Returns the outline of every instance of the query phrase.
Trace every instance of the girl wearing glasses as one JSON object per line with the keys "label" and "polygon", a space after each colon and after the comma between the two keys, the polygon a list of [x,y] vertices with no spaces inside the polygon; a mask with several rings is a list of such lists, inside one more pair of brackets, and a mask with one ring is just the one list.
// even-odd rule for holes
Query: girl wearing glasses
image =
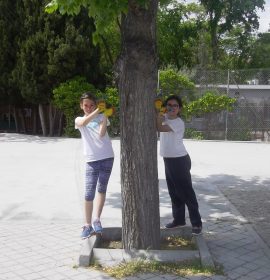
{"label": "girl wearing glasses", "polygon": [[181,98],[175,95],[171,95],[165,100],[166,112],[165,116],[159,113],[157,117],[157,129],[160,133],[160,154],[164,160],[166,181],[167,183],[168,189],[172,204],[172,209],[173,221],[165,225],[167,229],[185,226],[186,225],[185,214],[185,205],[187,206],[192,227],[192,234],[197,235],[201,234],[202,230],[202,223],[197,200],[192,184],[190,169],[191,169],[191,160],[183,143],[183,139],[185,128],[183,120],[179,117],[182,107],[182,102]]}

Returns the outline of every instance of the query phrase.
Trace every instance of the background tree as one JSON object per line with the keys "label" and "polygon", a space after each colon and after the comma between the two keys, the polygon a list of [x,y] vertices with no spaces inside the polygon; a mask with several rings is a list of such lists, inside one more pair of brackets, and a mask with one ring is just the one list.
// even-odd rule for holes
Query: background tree
{"label": "background tree", "polygon": [[218,112],[224,110],[231,110],[233,105],[236,101],[236,99],[234,98],[228,97],[227,95],[223,95],[216,93],[212,91],[207,91],[199,98],[189,103],[184,106],[184,111],[183,113],[186,118],[188,118],[192,116],[196,116],[199,117],[206,113]]}
{"label": "background tree", "polygon": [[121,13],[121,53],[117,61],[117,70],[119,79],[121,138],[121,176],[123,211],[122,239],[124,248],[159,248],[160,240],[159,198],[158,187],[157,164],[157,146],[154,103],[157,86],[157,61],[156,38],[156,17],[158,5],[158,0],[142,1],[129,0],[113,2],[108,0],[92,1],[75,1],[53,0],[48,7],[49,11],[55,10],[59,7],[61,12],[66,12],[78,14],[82,5],[88,9],[89,15],[95,18],[97,33],[102,34],[112,19],[116,19]]}
{"label": "background tree", "polygon": [[163,98],[166,96],[173,94],[177,95],[181,95],[181,96],[184,100],[185,101],[189,101],[194,99],[195,97],[195,84],[185,75],[170,68],[168,69],[159,71],[159,94],[162,94]]}
{"label": "background tree", "polygon": [[19,90],[18,86],[14,82],[12,76],[12,72],[16,64],[16,54],[19,50],[19,43],[20,39],[18,35],[20,33],[21,25],[21,19],[20,15],[17,11],[21,1],[7,1],[1,0],[0,3],[0,104],[8,106],[9,124],[10,125],[11,114],[13,115],[15,120],[16,128],[16,132],[19,132],[20,128],[22,124],[22,119],[18,117],[21,116],[21,108],[24,102]]}
{"label": "background tree", "polygon": [[101,57],[100,58],[100,66],[102,70],[102,72],[104,72],[106,76],[106,85],[113,85],[115,81],[114,80],[114,75],[113,71],[116,60],[120,53],[121,46],[121,41],[120,36],[121,38],[120,29],[120,23],[118,17],[116,20],[110,23],[104,31],[103,34],[99,34],[98,39],[100,50]]}
{"label": "background tree", "polygon": [[62,16],[58,13],[48,15],[44,10],[44,5],[42,12],[46,14],[48,17],[46,24],[47,32],[49,37],[48,48],[48,54],[49,58],[48,67],[48,73],[50,77],[50,81],[53,86],[66,81],[78,75],[83,76],[90,82],[101,88],[104,88],[104,81],[105,77],[100,69],[100,46],[94,46],[92,40],[92,36],[95,30],[93,19],[88,17],[86,9],[82,9],[76,17],[66,16],[68,15]]}
{"label": "background tree", "polygon": [[[215,120],[216,112],[229,111],[233,109],[233,105],[237,100],[226,95],[221,95],[215,92],[211,91],[206,91],[201,97],[189,103],[186,103],[183,108],[183,115],[186,119],[190,119],[192,117],[204,117],[206,126],[206,135],[204,135],[207,139],[211,139],[210,135],[211,133],[211,127],[213,127],[216,122]],[[200,133],[199,136],[203,136]]]}
{"label": "background tree", "polygon": [[246,32],[250,32],[259,27],[259,24],[257,12],[258,9],[264,9],[265,0],[248,0],[244,1],[240,0],[231,1],[227,0],[200,0],[200,2],[204,7],[209,17],[209,29],[211,36],[212,57],[215,64],[218,60],[219,54],[218,55],[219,38],[224,32],[232,30],[233,26],[239,23],[241,23]]}
{"label": "background tree", "polygon": [[251,48],[249,60],[249,68],[270,68],[270,33],[261,33],[260,35],[259,33],[257,38],[252,45]]}
{"label": "background tree", "polygon": [[70,137],[79,137],[80,135],[79,131],[74,127],[74,119],[83,113],[79,105],[79,101],[82,93],[88,91],[92,92],[96,96],[98,100],[104,100],[108,106],[112,106],[114,110],[114,114],[109,118],[110,124],[108,131],[110,135],[115,136],[119,136],[119,99],[118,92],[116,88],[106,88],[103,92],[93,86],[92,84],[88,83],[85,77],[77,76],[73,78],[62,83],[53,90],[53,105],[63,113],[65,117],[64,135]]}
{"label": "background tree", "polygon": [[248,64],[248,68],[253,68],[258,69],[256,75],[254,77],[258,79],[260,84],[269,84],[269,78],[270,59],[269,55],[270,51],[270,33],[260,33],[262,34],[258,34],[258,36],[254,42],[251,46],[251,50],[249,56]]}
{"label": "background tree", "polygon": [[22,96],[26,99],[25,100],[34,104],[38,104],[39,108],[39,113],[43,134],[45,136],[47,135],[47,131],[46,116],[43,105],[49,103],[50,97],[50,86],[48,82],[47,66],[48,62],[47,47],[47,39],[42,32],[38,31],[33,35],[28,37],[28,39],[21,45],[20,52],[20,57],[17,62],[17,66],[15,74],[20,83],[19,84]]}
{"label": "background tree", "polygon": [[24,0],[19,7],[19,13],[22,19],[22,26],[20,34],[20,43],[16,66],[13,72],[14,79],[18,85],[22,96],[29,103],[38,106],[39,112],[39,117],[42,129],[43,135],[54,135],[57,119],[61,123],[61,115],[52,105],[52,89],[61,83],[77,75],[84,76],[98,87],[102,87],[104,83],[104,78],[98,66],[100,54],[99,48],[93,45],[91,38],[94,31],[93,21],[83,9],[77,17],[64,16],[63,18],[58,12],[52,15],[47,14],[44,10],[45,1],[38,1]]}
{"label": "background tree", "polygon": [[77,116],[81,115],[81,109],[79,105],[79,101],[81,96],[83,92],[89,91],[97,95],[98,91],[93,85],[87,82],[85,78],[81,77],[76,77],[61,84],[53,90],[53,104],[64,113],[66,119],[65,134],[70,137],[79,137],[79,131],[74,129],[74,121]]}
{"label": "background tree", "polygon": [[[48,54],[47,49],[49,37],[46,33],[46,21],[48,17],[44,12],[42,2],[36,1],[24,0],[18,7],[18,13],[22,19],[21,26],[21,32],[19,33],[20,43],[18,54],[16,58],[16,66],[13,71],[14,82],[18,84],[21,94],[27,102],[34,105],[34,109],[38,105],[39,118],[43,134],[44,135],[48,135],[48,120],[44,105],[49,103],[52,89],[51,86],[47,68],[48,62]],[[35,109],[32,113],[36,113]]]}
{"label": "background tree", "polygon": [[158,39],[159,61],[159,67],[162,68],[170,65],[174,67],[178,70],[184,67],[189,68],[193,67],[198,64],[198,49],[199,37],[205,21],[204,18],[204,10],[201,6],[194,3],[186,5],[173,0],[170,5],[161,6],[158,13]]}
{"label": "background tree", "polygon": [[223,52],[220,52],[219,64],[220,68],[225,69],[243,69],[248,67],[250,58],[250,53],[252,49],[252,46],[255,40],[254,34],[245,31],[241,25],[237,25],[230,31],[225,33],[222,39],[220,39],[220,48]]}

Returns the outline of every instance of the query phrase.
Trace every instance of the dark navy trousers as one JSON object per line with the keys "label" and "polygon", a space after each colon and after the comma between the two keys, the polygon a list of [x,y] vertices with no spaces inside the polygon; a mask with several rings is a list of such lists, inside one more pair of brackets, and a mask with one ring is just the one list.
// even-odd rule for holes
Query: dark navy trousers
{"label": "dark navy trousers", "polygon": [[196,196],[192,185],[191,172],[190,174],[191,164],[191,160],[189,155],[175,158],[164,158],[166,180],[167,182],[168,189],[172,204],[172,212],[174,220],[179,224],[185,224],[185,205],[187,206],[189,213],[190,221],[193,226],[201,226],[202,224],[201,217],[199,212],[199,208]]}

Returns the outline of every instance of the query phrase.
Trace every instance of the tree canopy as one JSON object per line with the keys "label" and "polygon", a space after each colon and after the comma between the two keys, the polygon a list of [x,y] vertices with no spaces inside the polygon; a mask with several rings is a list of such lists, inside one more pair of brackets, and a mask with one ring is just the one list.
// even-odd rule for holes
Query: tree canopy
{"label": "tree canopy", "polygon": [[218,37],[228,31],[232,30],[236,24],[241,24],[245,30],[250,32],[256,29],[258,29],[259,25],[257,10],[260,9],[264,9],[265,0],[248,0],[244,1],[240,0],[231,1],[215,0],[200,0],[200,3],[204,6],[207,13],[209,17],[208,21],[209,23],[209,29],[211,36],[211,44],[213,55],[212,53],[213,62],[216,62],[218,58],[218,48],[219,42]]}
{"label": "tree canopy", "polygon": [[199,35],[205,23],[202,7],[194,3],[185,5],[185,4],[174,2],[169,6],[161,6],[158,13],[158,38],[159,60],[159,67],[161,68],[170,65],[175,66],[178,70],[184,67],[191,68],[198,64]]}

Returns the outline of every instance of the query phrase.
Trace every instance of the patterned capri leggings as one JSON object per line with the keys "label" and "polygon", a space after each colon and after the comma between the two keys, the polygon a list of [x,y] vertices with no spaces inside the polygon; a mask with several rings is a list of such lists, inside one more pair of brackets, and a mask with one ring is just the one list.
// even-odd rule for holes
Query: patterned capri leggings
{"label": "patterned capri leggings", "polygon": [[107,158],[109,159],[105,159],[92,162],[87,162],[86,165],[85,189],[85,200],[88,201],[93,201],[95,196],[96,188],[97,188],[99,193],[106,193],[107,189],[108,182],[110,177],[113,165],[114,159],[115,158]]}

